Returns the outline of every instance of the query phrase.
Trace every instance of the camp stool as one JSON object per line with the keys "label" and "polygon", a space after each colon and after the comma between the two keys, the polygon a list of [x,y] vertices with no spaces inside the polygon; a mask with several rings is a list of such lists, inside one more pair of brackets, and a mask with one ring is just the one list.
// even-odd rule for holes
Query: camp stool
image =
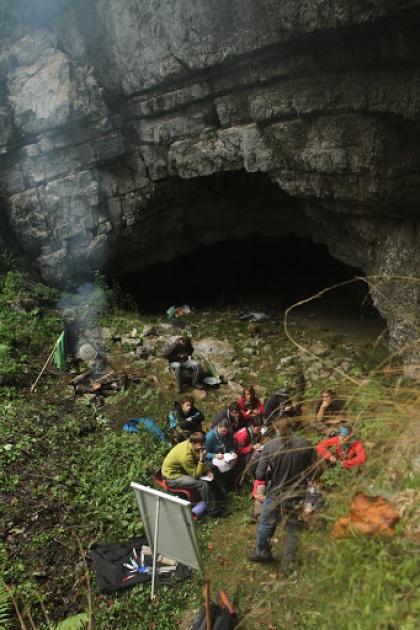
{"label": "camp stool", "polygon": [[[192,387],[193,373],[193,372],[192,368],[182,368],[182,386],[188,387]],[[174,379],[175,381],[175,371],[169,364],[168,369],[168,370]]]}
{"label": "camp stool", "polygon": [[161,466],[153,474],[153,478],[155,482],[163,488],[167,492],[176,494],[180,498],[188,500],[192,505],[193,507],[201,501],[200,495],[197,490],[193,489],[181,488],[172,488],[167,485],[161,471]]}

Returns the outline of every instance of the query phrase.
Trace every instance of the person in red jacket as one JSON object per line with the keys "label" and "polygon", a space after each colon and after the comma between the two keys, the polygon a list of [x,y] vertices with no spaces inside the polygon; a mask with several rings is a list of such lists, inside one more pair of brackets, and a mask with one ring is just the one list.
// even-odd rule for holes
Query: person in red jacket
{"label": "person in red jacket", "polygon": [[351,427],[347,426],[342,426],[338,435],[320,442],[316,447],[317,452],[321,455],[322,458],[334,466],[340,461],[344,469],[351,469],[356,467],[365,463],[366,459],[365,451],[362,442],[353,435]]}
{"label": "person in red jacket", "polygon": [[252,418],[249,427],[245,427],[234,433],[235,447],[235,451],[238,456],[238,461],[239,469],[243,471],[245,469],[247,473],[254,475],[259,460],[261,447],[261,431],[263,424],[263,419],[259,416]]}
{"label": "person in red jacket", "polygon": [[265,409],[260,400],[256,396],[255,390],[253,386],[248,386],[243,389],[243,395],[238,401],[241,407],[242,413],[249,424],[251,418],[258,416],[264,417],[265,413]]}

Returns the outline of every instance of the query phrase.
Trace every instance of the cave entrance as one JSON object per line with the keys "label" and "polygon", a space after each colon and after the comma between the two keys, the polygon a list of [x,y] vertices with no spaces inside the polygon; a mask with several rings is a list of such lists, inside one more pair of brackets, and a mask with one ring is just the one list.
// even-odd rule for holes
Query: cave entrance
{"label": "cave entrance", "polygon": [[[241,309],[271,310],[282,311],[297,302],[305,299],[333,285],[339,284],[363,275],[361,271],[341,263],[332,257],[325,245],[315,244],[308,239],[290,236],[284,237],[258,237],[239,239],[229,239],[216,244],[200,247],[190,254],[178,257],[170,262],[156,264],[123,278],[121,282],[123,290],[134,298],[142,312],[162,313],[171,305],[179,306],[183,304],[199,308],[219,308],[231,306]],[[380,318],[369,297],[367,284],[357,281],[326,293],[322,300],[311,301],[308,309],[329,312],[332,316],[359,319],[363,317]]]}
{"label": "cave entrance", "polygon": [[[180,306],[184,304],[198,308],[220,308],[231,306],[241,309],[263,310],[269,308],[280,311],[329,287],[364,275],[361,270],[348,266],[333,258],[325,244],[319,243],[326,234],[323,226],[307,215],[300,200],[287,194],[265,174],[236,171],[183,180],[176,178],[165,180],[157,187],[155,197],[149,200],[147,217],[139,230],[137,241],[132,231],[127,237],[122,255],[114,261],[113,269],[124,292],[134,298],[142,312],[163,314],[171,305]],[[327,293],[321,300],[312,301],[308,308],[328,311],[329,315],[358,319],[365,315],[380,318],[370,300],[366,283],[357,282]],[[141,240],[143,232],[148,234],[147,239]]]}

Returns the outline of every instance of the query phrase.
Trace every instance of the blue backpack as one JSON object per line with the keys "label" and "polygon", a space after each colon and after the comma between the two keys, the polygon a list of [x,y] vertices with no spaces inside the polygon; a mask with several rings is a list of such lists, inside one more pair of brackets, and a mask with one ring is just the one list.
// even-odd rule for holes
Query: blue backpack
{"label": "blue backpack", "polygon": [[146,418],[133,418],[128,420],[126,424],[124,424],[123,428],[124,430],[139,433],[139,425],[141,425],[149,432],[155,435],[160,441],[167,442],[167,438],[164,433],[160,428],[155,422],[154,420]]}

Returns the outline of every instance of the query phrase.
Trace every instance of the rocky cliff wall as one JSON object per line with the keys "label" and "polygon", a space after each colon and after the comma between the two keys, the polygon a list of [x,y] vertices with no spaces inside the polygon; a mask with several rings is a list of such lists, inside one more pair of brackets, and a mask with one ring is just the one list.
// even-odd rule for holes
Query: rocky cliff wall
{"label": "rocky cliff wall", "polygon": [[[390,327],[392,349],[411,347],[405,358],[409,370],[420,364],[418,348],[418,320],[420,153],[419,0],[282,0],[21,0],[14,2],[0,1],[2,22],[0,66],[0,181],[8,197],[7,218],[9,231],[45,279],[58,285],[70,277],[82,278],[94,268],[108,268],[119,274],[166,260],[204,244],[257,233],[293,234],[326,243],[332,255],[370,275],[374,300]],[[255,193],[245,198],[244,181],[263,177],[275,191],[269,201]]]}

